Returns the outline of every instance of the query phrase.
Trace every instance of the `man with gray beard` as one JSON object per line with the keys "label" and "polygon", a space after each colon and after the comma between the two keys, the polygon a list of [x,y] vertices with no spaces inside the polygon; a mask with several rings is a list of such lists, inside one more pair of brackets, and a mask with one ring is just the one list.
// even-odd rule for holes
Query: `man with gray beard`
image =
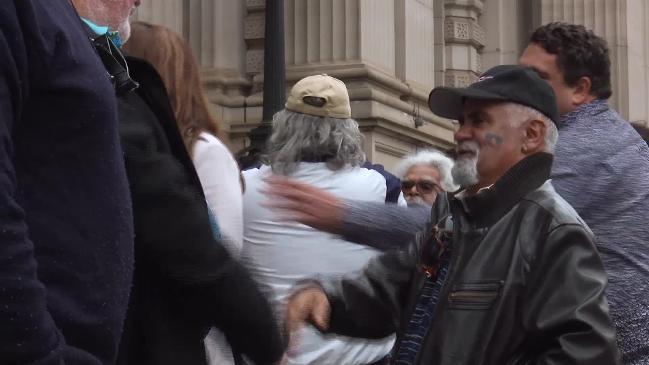
{"label": "man with gray beard", "polygon": [[[401,250],[387,253],[370,262],[361,273],[343,278],[324,278],[304,284],[290,297],[287,307],[287,324],[293,331],[308,321],[323,332],[377,338],[397,330],[397,343],[392,354],[393,364],[509,364],[513,363],[576,364],[620,364],[620,357],[604,291],[607,283],[606,274],[594,244],[592,232],[572,208],[553,189],[550,178],[559,117],[553,91],[533,70],[519,66],[505,65],[490,69],[475,83],[466,88],[439,87],[430,92],[429,105],[435,114],[460,121],[460,125],[455,134],[457,159],[453,174],[463,189],[450,196],[448,202],[437,201],[431,215],[431,224],[414,242]],[[271,188],[276,196],[288,199],[273,202],[274,206],[296,212],[295,205],[308,205],[309,198],[291,186],[291,181],[279,180]]]}
{"label": "man with gray beard", "polygon": [[468,141],[460,144],[458,147],[464,150],[473,152],[475,154],[470,158],[458,158],[454,166],[451,171],[454,181],[461,186],[470,186],[477,183],[477,162],[479,155],[479,145],[473,141]]}

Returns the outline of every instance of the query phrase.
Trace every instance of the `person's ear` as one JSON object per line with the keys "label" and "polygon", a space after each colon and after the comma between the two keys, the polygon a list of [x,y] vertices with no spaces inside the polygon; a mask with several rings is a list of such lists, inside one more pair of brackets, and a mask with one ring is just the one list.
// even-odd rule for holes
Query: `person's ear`
{"label": "person's ear", "polygon": [[586,103],[590,101],[592,97],[591,92],[592,82],[590,78],[586,76],[582,76],[577,82],[573,88],[572,100],[573,105],[581,105]]}
{"label": "person's ear", "polygon": [[523,154],[527,155],[538,152],[542,150],[544,146],[547,129],[546,124],[540,120],[534,119],[526,123],[521,151]]}

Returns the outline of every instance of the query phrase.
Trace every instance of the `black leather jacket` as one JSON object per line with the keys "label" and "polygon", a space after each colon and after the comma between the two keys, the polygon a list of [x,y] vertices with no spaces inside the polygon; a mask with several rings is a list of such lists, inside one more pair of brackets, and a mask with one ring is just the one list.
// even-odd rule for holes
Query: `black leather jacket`
{"label": "black leather jacket", "polygon": [[[453,225],[453,234],[449,272],[439,297],[433,320],[416,360],[416,364],[598,364],[619,364],[620,358],[604,292],[607,279],[589,229],[570,206],[554,191],[548,178],[552,161],[552,155],[540,153],[526,158],[513,167],[492,187],[473,196],[464,198],[452,197],[447,205],[440,201],[433,210],[431,222],[446,222],[444,217],[450,209]],[[426,277],[421,268],[426,257],[437,257],[433,254],[423,254],[422,247],[430,247],[431,234],[422,233],[414,244],[401,251],[387,253],[371,262],[359,277],[322,282],[332,305],[330,331],[356,337],[381,338],[395,331],[402,336]]]}

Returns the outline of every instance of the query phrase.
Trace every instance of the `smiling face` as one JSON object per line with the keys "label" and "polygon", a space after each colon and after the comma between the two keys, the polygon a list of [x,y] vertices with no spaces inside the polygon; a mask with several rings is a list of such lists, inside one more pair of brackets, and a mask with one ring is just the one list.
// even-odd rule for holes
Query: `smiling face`
{"label": "smiling face", "polygon": [[525,157],[523,145],[525,134],[525,126],[512,120],[506,108],[506,103],[469,100],[464,105],[463,117],[459,122],[459,128],[455,134],[457,157],[452,172],[455,182],[474,192],[481,188],[489,186],[499,179],[509,168]]}

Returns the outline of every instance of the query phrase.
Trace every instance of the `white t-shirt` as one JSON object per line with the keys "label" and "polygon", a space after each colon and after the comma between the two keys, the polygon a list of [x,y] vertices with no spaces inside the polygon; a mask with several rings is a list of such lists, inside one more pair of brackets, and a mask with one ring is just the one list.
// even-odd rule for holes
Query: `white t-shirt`
{"label": "white t-shirt", "polygon": [[[238,258],[243,244],[242,195],[238,164],[226,146],[217,138],[211,134],[203,132],[195,144],[193,154],[193,161],[207,200],[208,206],[216,218],[221,233],[225,238],[222,242],[233,257]],[[209,365],[233,365],[234,361],[231,349],[224,335],[220,330],[212,328],[205,340],[205,346]]]}
{"label": "white t-shirt", "polygon": [[[259,169],[245,171],[246,190],[243,201],[244,219],[244,246],[242,252],[242,259],[267,295],[279,319],[283,322],[287,297],[291,294],[296,282],[319,275],[332,276],[348,274],[362,269],[370,259],[376,256],[379,252],[369,247],[342,240],[339,236],[319,231],[305,225],[280,220],[276,213],[261,205],[268,199],[260,190],[264,187],[263,177],[272,174],[270,167],[264,166]],[[324,335],[311,326],[306,326],[296,337],[297,346],[288,353],[288,364],[343,364],[347,365],[372,363],[381,359],[392,349],[394,336],[380,340],[359,339],[335,335]],[[291,177],[318,187],[345,199],[385,202],[386,184],[382,175],[375,171],[357,167],[334,171],[329,170],[324,163],[301,163]]]}
{"label": "white t-shirt", "polygon": [[242,196],[239,168],[234,158],[226,146],[217,138],[211,134],[203,132],[195,144],[193,154],[193,161],[205,194],[209,208],[216,217],[221,234],[226,237],[225,243],[229,251],[235,258],[239,256],[243,241]]}

